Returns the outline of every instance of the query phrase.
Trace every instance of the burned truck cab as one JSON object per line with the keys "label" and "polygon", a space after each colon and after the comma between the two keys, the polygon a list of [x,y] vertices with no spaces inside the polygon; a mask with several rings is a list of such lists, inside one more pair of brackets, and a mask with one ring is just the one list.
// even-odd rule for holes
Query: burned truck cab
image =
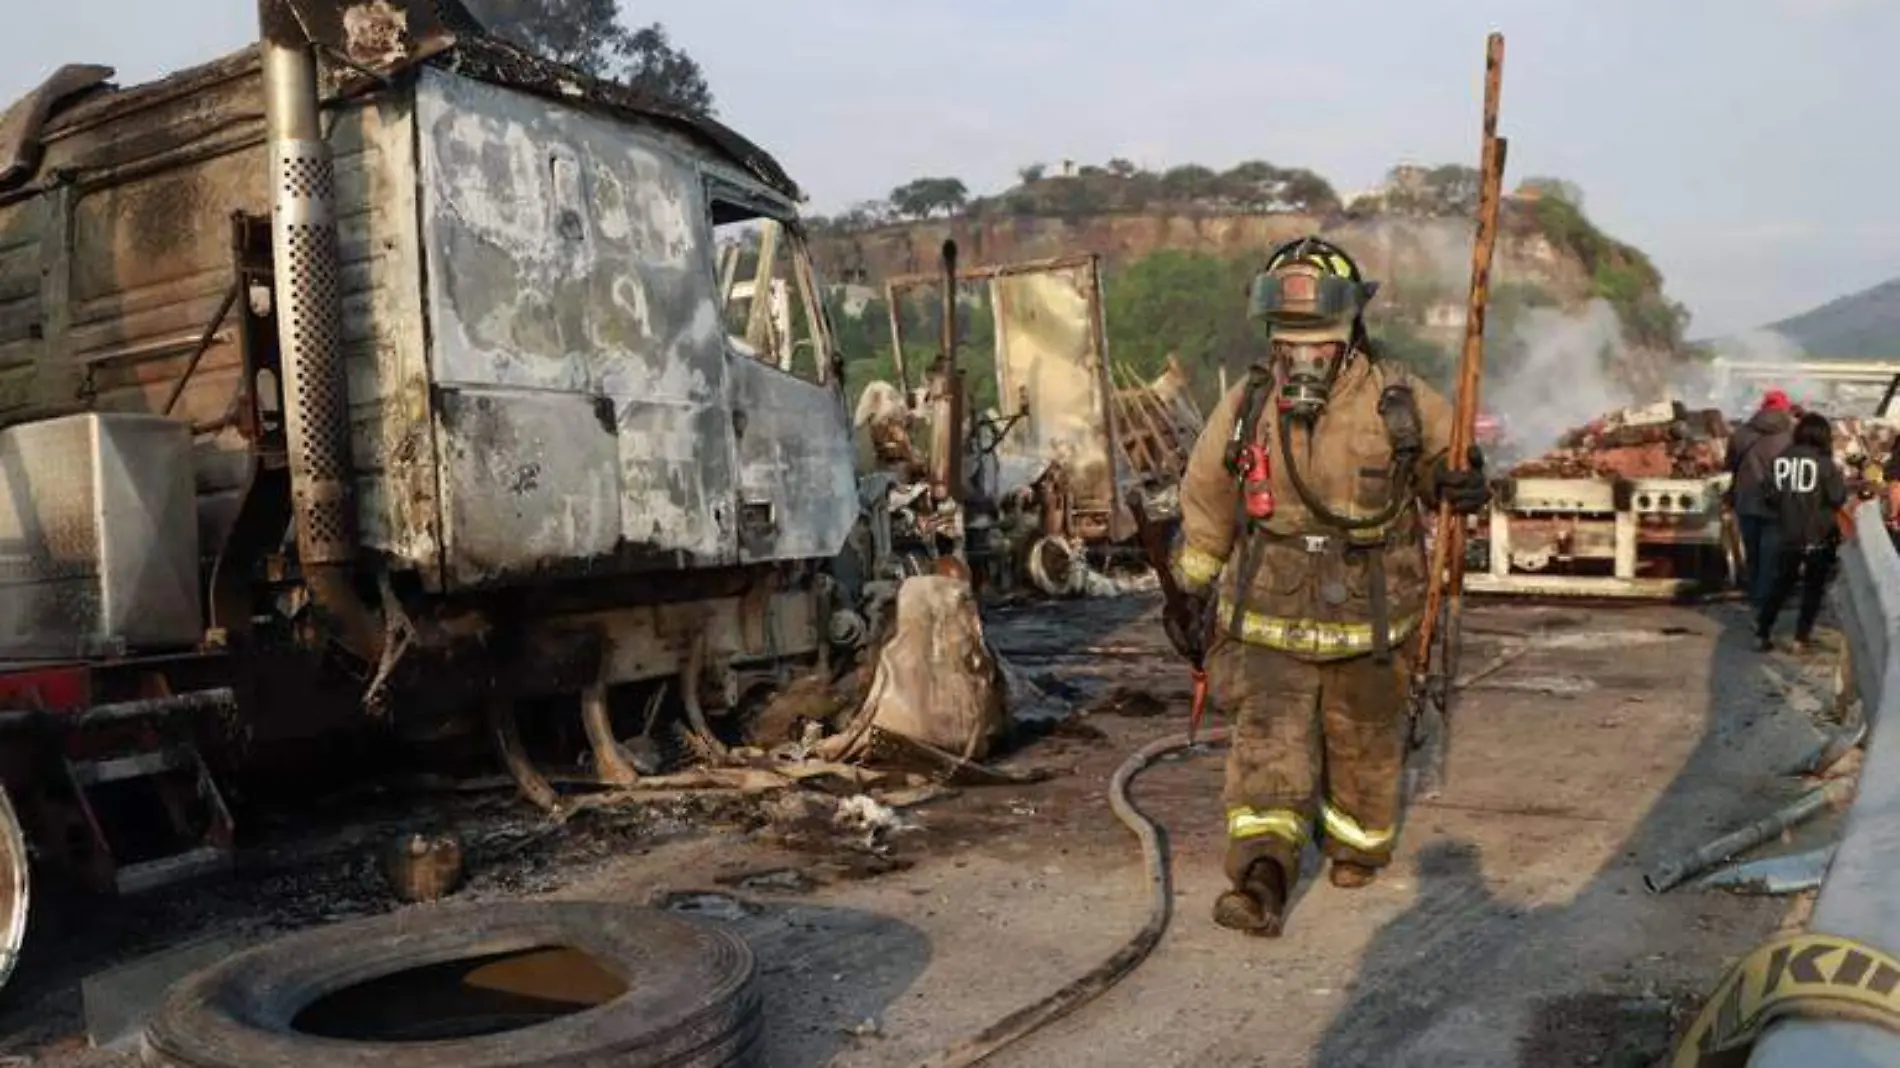
{"label": "burned truck cab", "polygon": [[[66,732],[125,716],[215,710],[224,746],[185,730],[172,739],[189,758],[138,764],[200,777],[181,791],[205,797],[210,769],[350,730],[427,741],[504,742],[504,759],[531,798],[554,801],[530,751],[584,734],[598,779],[622,785],[640,773],[633,745],[667,709],[703,755],[740,740],[747,696],[825,662],[834,592],[826,573],[859,519],[853,445],[831,332],[797,218],[798,188],[763,150],[714,120],[541,60],[486,34],[451,2],[263,0],[258,46],[144,86],[117,88],[107,67],[64,67],[0,119],[0,774],[17,799],[83,776],[36,767],[6,729]],[[112,880],[111,814],[90,809],[85,786],[56,802],[76,808],[78,862]],[[761,226],[750,315],[720,233]],[[62,748],[68,762],[123,758],[119,737]],[[229,845],[228,816],[198,824],[213,853]]]}

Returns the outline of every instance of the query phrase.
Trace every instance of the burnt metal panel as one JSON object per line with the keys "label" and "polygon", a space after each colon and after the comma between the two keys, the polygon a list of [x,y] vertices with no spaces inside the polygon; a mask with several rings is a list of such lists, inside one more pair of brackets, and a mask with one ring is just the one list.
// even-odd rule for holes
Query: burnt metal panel
{"label": "burnt metal panel", "polygon": [[[706,200],[695,165],[637,126],[427,68],[418,75],[417,108],[432,377],[439,395],[479,389],[502,426],[534,425],[550,394],[578,398],[573,407],[614,440],[611,454],[592,446],[566,454],[534,445],[539,491],[573,501],[593,500],[599,486],[614,485],[619,515],[618,567],[702,566],[736,561],[737,480],[725,344],[717,307]],[[450,585],[473,586],[547,569],[567,570],[599,554],[590,524],[549,523],[497,556],[464,543],[492,506],[495,525],[510,527],[514,503],[476,470],[445,462],[441,478],[444,566]],[[439,407],[436,430],[445,455],[470,446],[463,424]]]}
{"label": "burnt metal panel", "polygon": [[157,416],[81,414],[0,430],[0,657],[63,656],[190,646],[203,635],[194,495],[188,463],[190,430],[175,421]]}
{"label": "burnt metal panel", "polygon": [[[0,418],[35,418],[72,411],[160,413],[235,280],[229,215],[238,208],[257,210],[263,196],[262,122],[255,65],[241,55],[139,89],[98,95],[59,114],[46,129],[41,173],[67,175],[41,192],[51,245],[42,249],[42,296],[47,342],[36,359],[28,407]],[[218,325],[171,413],[200,426],[190,462],[200,497],[200,540],[208,546],[220,543],[246,472],[247,443],[226,424],[242,392],[234,314]]]}
{"label": "burnt metal panel", "polygon": [[[235,211],[261,216],[269,211],[261,81],[254,50],[248,49],[142,87],[96,94],[59,112],[46,126],[41,174],[66,173],[70,179],[0,205],[0,424],[71,411],[159,412],[236,277],[230,218]],[[332,110],[330,139],[336,160],[345,359],[351,382],[352,447],[357,460],[359,515],[365,546],[431,578],[439,561],[416,219],[414,125],[407,95],[392,92]],[[198,426],[193,461],[201,502],[203,545],[220,545],[250,466],[248,443],[230,422],[243,398],[240,321],[249,297],[220,324],[178,398],[172,414]],[[14,297],[18,280],[31,280],[32,294]]]}
{"label": "burnt metal panel", "polygon": [[734,355],[731,364],[734,418],[738,431],[741,556],[747,561],[833,558],[842,550],[858,513],[854,447],[850,422],[839,391],[791,375],[754,358]]}
{"label": "burnt metal panel", "polygon": [[1108,515],[1112,538],[1126,537],[1131,520],[1120,506],[1120,459],[1111,408],[1113,389],[1107,366],[1096,264],[1092,258],[995,273],[990,281],[995,323],[996,376],[1003,410],[1015,411],[1019,398],[1026,399],[1029,416],[1005,435],[996,452],[1001,488],[1005,492],[1034,481],[1051,462],[1063,463],[1076,511]]}
{"label": "burnt metal panel", "polygon": [[46,329],[41,290],[41,267],[50,198],[36,198],[0,206],[0,426],[10,421],[10,416],[31,407],[35,378],[35,367],[44,350]]}
{"label": "burnt metal panel", "polygon": [[[509,575],[522,567],[522,547],[560,546],[568,562],[610,557],[622,535],[618,467],[619,442],[612,428],[598,417],[593,397],[575,393],[510,391],[466,388],[442,390],[437,417],[442,440],[442,483],[463,490],[445,494],[444,532],[455,554],[457,574]],[[559,561],[544,561],[541,566],[558,566]]]}
{"label": "burnt metal panel", "polygon": [[0,114],[0,189],[7,189],[35,173],[42,147],[40,140],[45,123],[59,105],[87,91],[100,86],[115,73],[111,67],[69,64],[61,67],[38,86]]}
{"label": "burnt metal panel", "polygon": [[440,544],[435,443],[430,424],[429,381],[423,307],[413,106],[405,95],[391,93],[339,112],[329,137],[334,159],[342,316],[341,342],[348,380],[352,451],[358,504],[358,532],[364,547],[384,555],[397,569],[417,571],[429,586],[439,586]]}

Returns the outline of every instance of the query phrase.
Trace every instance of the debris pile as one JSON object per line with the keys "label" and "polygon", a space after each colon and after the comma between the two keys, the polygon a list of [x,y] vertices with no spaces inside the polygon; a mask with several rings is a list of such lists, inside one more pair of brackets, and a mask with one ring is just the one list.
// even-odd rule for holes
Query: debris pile
{"label": "debris pile", "polygon": [[1693,411],[1674,401],[1620,410],[1565,433],[1554,450],[1510,468],[1509,476],[1524,478],[1704,478],[1722,473],[1731,424],[1719,409]]}
{"label": "debris pile", "polygon": [[1852,417],[1842,417],[1832,420],[1834,453],[1839,461],[1854,466],[1883,462],[1895,446],[1896,426],[1885,421]]}

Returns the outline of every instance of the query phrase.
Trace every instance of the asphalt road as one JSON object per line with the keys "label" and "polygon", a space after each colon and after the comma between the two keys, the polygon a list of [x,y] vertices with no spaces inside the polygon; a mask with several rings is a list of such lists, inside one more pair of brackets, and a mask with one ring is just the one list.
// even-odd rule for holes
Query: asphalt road
{"label": "asphalt road", "polygon": [[[1213,927],[1207,912],[1220,886],[1219,754],[1196,754],[1157,768],[1138,783],[1138,801],[1170,834],[1177,877],[1176,920],[1144,967],[1093,1004],[992,1060],[997,1066],[1236,1066],[1631,1065],[1652,1063],[1726,965],[1801,912],[1802,901],[1642,889],[1643,869],[1782,804],[1801,788],[1779,773],[1811,747],[1831,665],[1752,652],[1740,614],[1725,607],[1538,608],[1499,606],[1470,613],[1464,671],[1494,667],[1461,700],[1448,794],[1411,812],[1395,868],[1365,891],[1307,886],[1282,940],[1251,940]],[[1008,764],[1056,772],[1037,786],[973,788],[902,812],[912,830],[886,830],[873,853],[850,841],[794,845],[755,809],[677,805],[532,835],[535,847],[475,848],[470,896],[551,896],[670,903],[740,927],[758,951],[767,1000],[769,1068],[906,1066],[1093,968],[1140,927],[1148,906],[1137,851],[1102,799],[1110,773],[1128,751],[1183,726],[1187,686],[1159,631],[1153,597],[1135,596],[999,612],[988,623],[992,641],[1030,674],[1061,684],[1094,713],[1009,757]],[[125,958],[211,934],[247,940],[280,929],[393,907],[363,857],[375,834],[355,825],[339,846],[310,853],[299,868],[99,920],[29,961],[0,1015],[0,1050],[59,1068],[133,1063],[80,1048],[77,979]],[[485,804],[511,810],[502,823],[532,824],[506,797]],[[1115,690],[1134,699],[1099,706]]]}

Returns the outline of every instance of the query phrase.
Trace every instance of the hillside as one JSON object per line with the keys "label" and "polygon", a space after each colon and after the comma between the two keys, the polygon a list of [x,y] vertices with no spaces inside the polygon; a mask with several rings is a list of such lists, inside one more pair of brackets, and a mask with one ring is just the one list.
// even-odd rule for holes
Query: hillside
{"label": "hillside", "polygon": [[[1368,317],[1390,353],[1442,381],[1463,333],[1478,174],[1468,167],[1395,167],[1379,190],[1346,200],[1312,172],[1250,162],[1221,173],[1195,165],[1148,173],[1120,160],[1051,177],[1040,167],[1023,168],[1022,182],[996,195],[972,198],[955,178],[922,178],[893,191],[888,201],[861,205],[837,218],[814,220],[813,235],[819,270],[829,282],[859,287],[841,330],[854,379],[887,374],[891,364],[880,283],[889,276],[935,271],[942,241],[954,237],[965,265],[998,264],[1092,251],[1104,258],[1109,343],[1115,359],[1145,373],[1176,352],[1206,392],[1221,366],[1237,367],[1258,351],[1257,333],[1244,319],[1242,293],[1269,249],[1301,234],[1318,233],[1343,246],[1382,287]],[[1551,179],[1530,179],[1506,198],[1487,329],[1490,380],[1542,374],[1555,358],[1564,373],[1602,380],[1592,395],[1652,396],[1673,376],[1673,363],[1685,356],[1686,311],[1665,297],[1662,277],[1641,251],[1601,233],[1588,219],[1575,186]],[[935,335],[928,307],[905,308],[920,347]],[[979,307],[964,330],[979,364],[987,325]],[[1537,352],[1552,331],[1563,336],[1556,356]]]}
{"label": "hillside", "polygon": [[1859,357],[1885,359],[1900,357],[1900,279],[1894,279],[1862,291],[1836,299],[1811,310],[1772,324],[1766,328],[1791,339],[1808,353],[1817,357],[1844,358]]}

